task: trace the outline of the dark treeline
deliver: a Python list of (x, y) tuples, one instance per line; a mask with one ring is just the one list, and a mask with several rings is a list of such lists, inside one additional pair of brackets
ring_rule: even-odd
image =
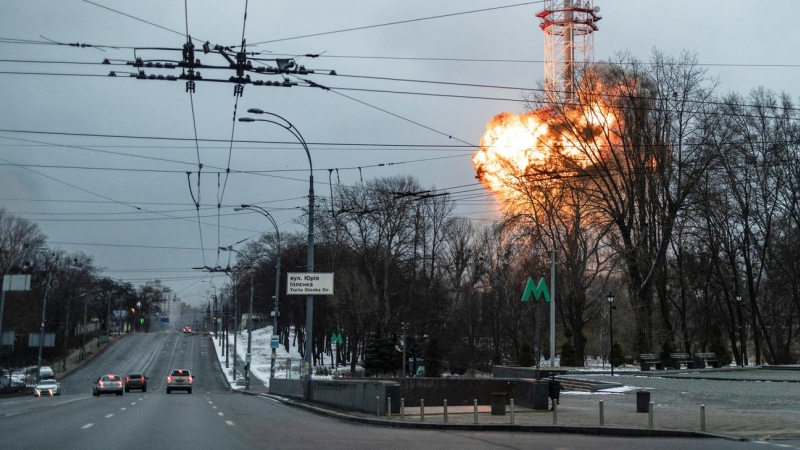
[[(641, 353), (716, 351), (723, 359), (760, 364), (797, 363), (800, 322), (800, 154), (800, 113), (788, 96), (760, 88), (746, 94), (719, 94), (717, 84), (688, 52), (672, 58), (656, 52), (646, 64), (628, 55), (581, 72), (582, 81), (572, 100), (532, 98), (531, 111), (550, 127), (544, 144), (551, 153), (546, 167), (532, 165), (507, 177), (503, 221), (483, 228), (453, 214), (456, 201), (407, 175), (371, 180), (354, 187), (335, 187), (331, 201), (318, 202), (316, 271), (335, 273), (335, 296), (315, 299), (314, 358), (317, 364), (331, 364), (330, 334), (341, 333), (346, 345), (339, 349), (339, 361), (351, 365), (363, 363), (368, 374), (400, 373), (403, 345), (408, 357), (425, 358), (428, 374), (486, 371), (493, 364), (534, 364), (536, 304), (519, 301), (528, 276), (549, 278), (551, 250), (556, 249), (557, 343), (562, 365), (584, 365), (585, 359), (609, 355), (607, 293), (615, 295), (615, 338), (624, 359), (634, 360)], [(268, 235), (245, 249), (246, 258), (260, 262), (261, 309), (271, 309), (274, 278), (275, 237)], [(281, 296), (281, 339), (304, 339), (305, 298)], [(282, 258), (287, 271), (305, 271), (305, 237), (300, 234), (285, 239)], [(547, 308), (542, 305), (542, 358), (549, 358)]]

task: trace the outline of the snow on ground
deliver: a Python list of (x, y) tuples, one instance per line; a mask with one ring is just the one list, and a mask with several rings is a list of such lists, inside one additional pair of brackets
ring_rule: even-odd
[[(265, 387), (269, 387), (271, 356), (270, 340), (272, 335), (272, 325), (267, 327), (253, 330), (251, 338), (251, 369), (254, 375), (259, 378)], [(300, 378), (302, 359), (298, 347), (294, 341), (293, 333), (290, 337), (290, 344), (288, 352), (285, 346), (281, 345), (276, 350), (275, 378)], [(215, 349), (223, 371), (232, 389), (244, 389), (245, 387), (241, 362), (237, 368), (237, 380), (233, 379), (233, 350), (229, 356), (229, 367), (225, 369), (225, 358), (222, 354), (222, 350), (219, 339), (212, 336)], [(242, 330), (237, 337), (236, 348), (237, 357), (242, 361), (246, 360), (248, 333)], [(232, 351), (234, 340), (233, 332), (228, 339)], [(314, 379), (330, 379), (330, 376), (313, 375)], [(260, 382), (255, 378), (251, 377), (251, 384)]]
[[(271, 351), (270, 340), (272, 333), (272, 326), (263, 328), (252, 331), (251, 351), (252, 355), (251, 369), (265, 387), (269, 388)], [(302, 359), (292, 334), (290, 341), (289, 351), (281, 344), (277, 350), (275, 378), (299, 378)], [(237, 380), (233, 379), (233, 351), (229, 356), (229, 367), (225, 369), (225, 356), (223, 356), (219, 340), (211, 335), (218, 359), (225, 375), (232, 389), (240, 390), (245, 388), (241, 364), (237, 368)], [(562, 394), (579, 395), (596, 395), (621, 394), (638, 388), (630, 386), (624, 386), (595, 392), (562, 392)], [(237, 338), (237, 357), (244, 362), (247, 349), (247, 331), (242, 331)], [(583, 372), (607, 371), (611, 369), (606, 363), (604, 368), (600, 360), (589, 360), (585, 368), (577, 369)], [(639, 368), (630, 366), (628, 367), (615, 368), (615, 371), (634, 371)], [(549, 359), (541, 364), (541, 367), (546, 368), (550, 366)], [(313, 375), (318, 379), (331, 379), (327, 376)], [(229, 341), (232, 349), (234, 340), (232, 332)], [(251, 383), (258, 383), (257, 378), (251, 378)], [(291, 365), (287, 364), (287, 359), (291, 360)], [(555, 364), (558, 365), (558, 357)]]

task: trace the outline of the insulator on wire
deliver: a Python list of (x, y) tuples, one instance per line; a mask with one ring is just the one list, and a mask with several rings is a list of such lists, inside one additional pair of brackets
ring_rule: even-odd
[(188, 80), (186, 83), (186, 92), (190, 92), (194, 93), (195, 91), (195, 82), (192, 80)]

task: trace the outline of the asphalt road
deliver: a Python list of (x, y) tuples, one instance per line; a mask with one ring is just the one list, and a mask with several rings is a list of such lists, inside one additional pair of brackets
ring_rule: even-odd
[[(373, 448), (388, 449), (581, 449), (611, 448), (624, 449), (732, 449), (766, 448), (773, 445), (750, 442), (736, 442), (718, 439), (666, 439), (587, 436), (583, 435), (444, 431), (398, 429), (362, 425), (321, 416), (284, 405), (264, 397), (246, 395), (229, 391), (223, 379), (209, 339), (175, 332), (127, 335), (84, 366), (62, 379), (63, 395), (56, 397), (13, 397), (0, 399), (0, 449), (59, 449), (68, 450), (165, 448), (176, 449), (281, 449), (324, 450)], [(121, 396), (92, 397), (92, 382), (103, 373), (116, 373), (123, 376), (133, 372), (144, 372), (150, 377), (147, 393), (131, 392)], [(165, 375), (175, 367), (192, 370), (196, 377), (193, 394), (178, 392), (167, 395), (165, 389)], [(781, 444), (795, 446), (796, 441), (785, 441)]]

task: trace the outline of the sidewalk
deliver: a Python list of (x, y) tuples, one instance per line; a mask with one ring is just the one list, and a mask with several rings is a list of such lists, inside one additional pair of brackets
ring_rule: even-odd
[(124, 338), (127, 334), (111, 335), (108, 343), (103, 344), (97, 349), (97, 338), (93, 339), (90, 344), (86, 344), (84, 357), (80, 359), (81, 351), (80, 347), (66, 357), (66, 369), (62, 370), (62, 359), (53, 362), (54, 366), (52, 366), (55, 372), (55, 378), (59, 380), (82, 367), (97, 355), (103, 352), (118, 340)]
[[(290, 406), (306, 409), (315, 413), (371, 425), (412, 428), (484, 431), (553, 432), (627, 436), (711, 437), (748, 440), (800, 438), (800, 424), (797, 419), (800, 408), (800, 371), (775, 371), (756, 368), (730, 370), (714, 369), (699, 371), (627, 372), (612, 377), (608, 374), (579, 373), (567, 375), (576, 378), (619, 383), (625, 387), (592, 393), (564, 391), (556, 411), (535, 411), (515, 405), (512, 424), (511, 407), (507, 405), (505, 415), (492, 415), (490, 405), (477, 405), (477, 420), (473, 405), (449, 405), (446, 423), (443, 405), (426, 406), (423, 413), (419, 406), (404, 408), (403, 414), (379, 417), (374, 414), (344, 410), (317, 403), (269, 394), (267, 387), (253, 375), (249, 392), (238, 386), (231, 389), (237, 392), (268, 397)], [(649, 413), (637, 413), (637, 392), (646, 388), (653, 406), (652, 427)], [(224, 357), (220, 357), (221, 366), (224, 373)]]

